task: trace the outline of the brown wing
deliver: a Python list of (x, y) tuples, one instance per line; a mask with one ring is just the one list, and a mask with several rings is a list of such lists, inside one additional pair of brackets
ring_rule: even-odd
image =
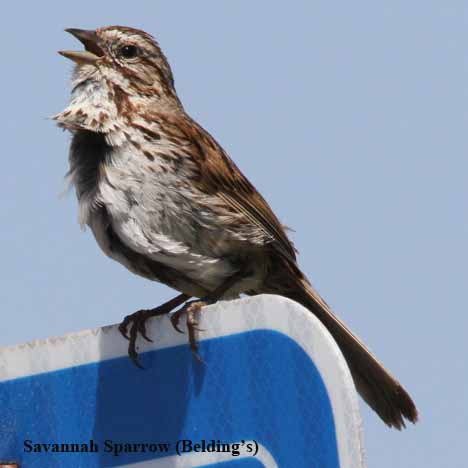
[(196, 155), (202, 166), (200, 173), (200, 180), (201, 188), (206, 192), (220, 197), (238, 213), (240, 213), (251, 223), (262, 230), (272, 241), (272, 246), (289, 260), (295, 263), (296, 257), (293, 245), (287, 236), (283, 227), (266, 201), (238, 168), (212, 136), (189, 117), (171, 123), (177, 126), (177, 130), (182, 131), (191, 147), (192, 154)]

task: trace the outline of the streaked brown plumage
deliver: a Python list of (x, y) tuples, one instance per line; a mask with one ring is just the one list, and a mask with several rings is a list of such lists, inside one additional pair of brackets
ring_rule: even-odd
[[(68, 30), (84, 44), (86, 51), (61, 53), (76, 62), (71, 103), (66, 110), (56, 116), (59, 125), (74, 133), (70, 154), (70, 180), (76, 187), (80, 208), (80, 221), (90, 226), (103, 252), (137, 274), (169, 285), (182, 293), (179, 297), (158, 308), (127, 317), (122, 326), (124, 334), (130, 326), (130, 353), (136, 361), (135, 340), (138, 333), (146, 337), (144, 323), (149, 316), (165, 313), (192, 297), (202, 298), (206, 302), (213, 302), (222, 297), (235, 297), (242, 293), (253, 295), (267, 293), (283, 295), (302, 304), (318, 317), (338, 343), (349, 366), (359, 393), (389, 426), (402, 428), (406, 420), (417, 421), (417, 411), (409, 395), (337, 317), (315, 291), (297, 265), (295, 250), (283, 227), (267, 203), (240, 171), (212, 136), (186, 114), (177, 96), (170, 67), (156, 42), (147, 33), (131, 28), (112, 26), (94, 31)], [(193, 309), (201, 302), (194, 302), (183, 309), (187, 314), (191, 344), (195, 350)], [(176, 326), (180, 313), (173, 320)]]

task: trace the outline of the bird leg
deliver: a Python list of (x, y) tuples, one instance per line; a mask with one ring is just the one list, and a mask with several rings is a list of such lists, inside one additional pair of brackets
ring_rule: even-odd
[[(143, 368), (138, 360), (138, 354), (136, 350), (136, 343), (138, 332), (146, 341), (153, 342), (147, 335), (146, 330), (146, 321), (150, 318), (167, 314), (190, 298), (190, 296), (183, 294), (180, 295), (165, 303), (155, 308), (147, 310), (143, 309), (125, 317), (121, 324), (119, 326), (120, 333), (129, 341), (128, 352), (129, 356), (134, 364), (139, 368)], [(127, 330), (130, 324), (130, 330), (128, 334)]]
[(246, 274), (245, 270), (241, 269), (228, 278), (217, 288), (202, 299), (188, 302), (180, 309), (172, 314), (170, 317), (171, 322), (175, 330), (182, 334), (184, 332), (178, 327), (180, 318), (184, 313), (186, 316), (186, 324), (189, 340), (190, 347), (193, 355), (199, 362), (204, 363), (198, 352), (198, 344), (195, 331), (203, 331), (198, 327), (198, 323), (196, 316), (201, 310), (206, 305), (214, 304), (216, 302), (233, 286), (240, 280), (244, 278)]

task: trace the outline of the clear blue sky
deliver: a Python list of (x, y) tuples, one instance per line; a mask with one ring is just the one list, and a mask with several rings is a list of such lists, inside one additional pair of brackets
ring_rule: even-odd
[(1, 105), (2, 168), (0, 172), (1, 258), (1, 308), (0, 346), (121, 321), (123, 316), (139, 308), (153, 306), (174, 295), (171, 289), (139, 279), (101, 254), (89, 232), (80, 232), (74, 195), (59, 199), (67, 166), (68, 137), (46, 118), (62, 109), (68, 101), (71, 64), (55, 51), (78, 46), (74, 39), (62, 31), (66, 27), (92, 28), (112, 24), (131, 25), (151, 32), (159, 40), (172, 65), (179, 93), (188, 112), (216, 137), (271, 204), (283, 222), (296, 230), (292, 235), (300, 253), (300, 264), (324, 297), (406, 386), (419, 406), (422, 422), (401, 433), (389, 430), (362, 404), (365, 443), (369, 467), (461, 467), (467, 442), (468, 394), (467, 338), (468, 328), (467, 176), (468, 172), (468, 4), (461, 1), (378, 1), (342, 2), (318, 1), (139, 1), (27, 2), (20, 0), (2, 6), (1, 51)]

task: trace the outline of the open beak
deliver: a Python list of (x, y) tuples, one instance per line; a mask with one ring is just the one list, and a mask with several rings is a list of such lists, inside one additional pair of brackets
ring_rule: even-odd
[(78, 64), (95, 64), (96, 61), (104, 55), (103, 50), (99, 47), (97, 35), (95, 31), (77, 29), (73, 28), (69, 28), (64, 30), (71, 34), (79, 40), (84, 45), (85, 49), (84, 51), (59, 51), (58, 53)]

